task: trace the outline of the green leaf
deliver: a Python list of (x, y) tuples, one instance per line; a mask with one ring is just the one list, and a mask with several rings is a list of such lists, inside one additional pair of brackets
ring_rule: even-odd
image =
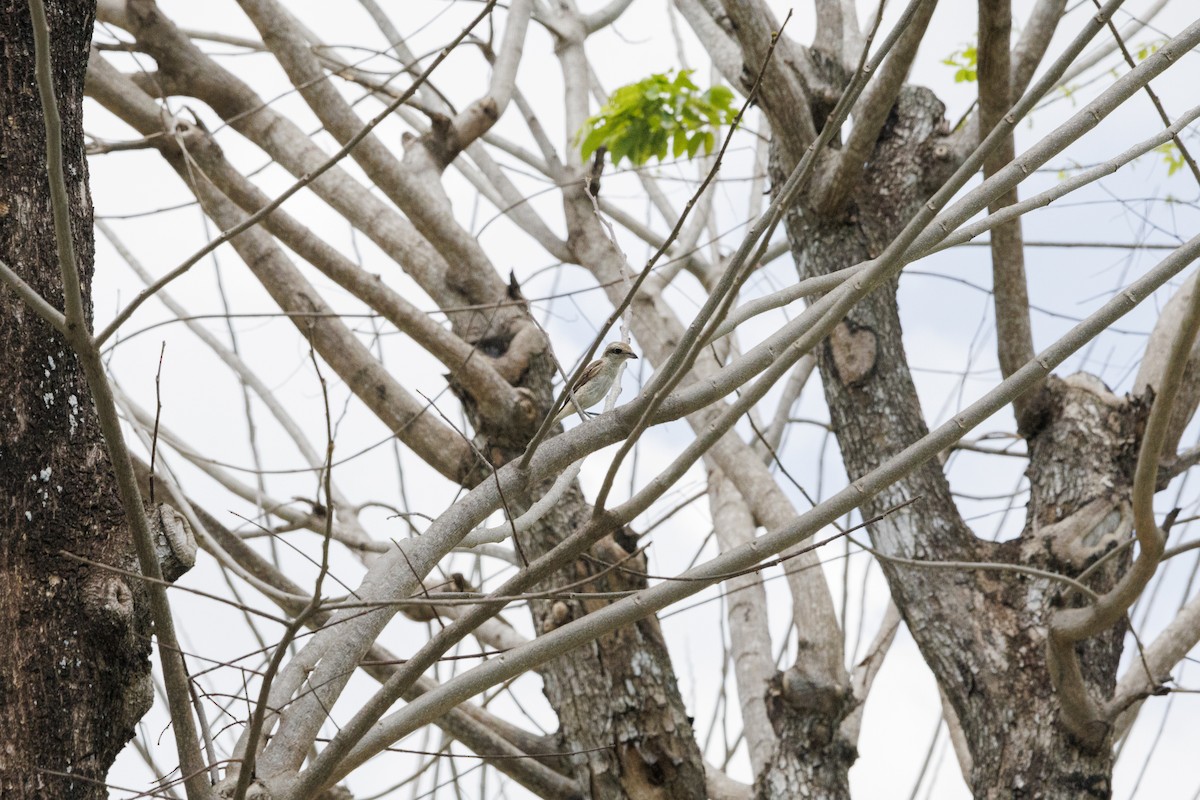
[(713, 150), (718, 129), (732, 123), (736, 116), (734, 91), (720, 84), (702, 92), (692, 79), (690, 69), (672, 73), (659, 73), (615, 90), (598, 113), (587, 120), (575, 138), (583, 159), (589, 158), (601, 145), (607, 147), (615, 165), (627, 158), (636, 165), (644, 164), (652, 157), (662, 161), (668, 157), (679, 158), (685, 151), (691, 159), (703, 145), (708, 153)]
[[(689, 78), (694, 71), (689, 69), (680, 71), (671, 85), (677, 89), (683, 90), (688, 89), (694, 91), (698, 91), (699, 87)], [(654, 76), (664, 78), (666, 76)]]
[(1163, 157), (1163, 161), (1167, 165), (1168, 177), (1172, 176), (1179, 171), (1185, 166), (1185, 161), (1182, 153), (1174, 141), (1170, 141), (1155, 148), (1155, 152), (1160, 153)]
[(665, 131), (660, 130), (656, 131), (651, 140), (653, 145), (652, 150), (653, 155), (661, 162), (665, 160), (668, 152), (668, 138)]
[(612, 140), (609, 150), (614, 166), (619, 165), (622, 159), (627, 156), (632, 143), (629, 138), (621, 138)]
[(1140, 45), (1136, 53), (1137, 61), (1142, 61), (1159, 50), (1167, 41), (1164, 37)]
[(975, 44), (966, 44), (963, 49), (953, 52), (940, 62), (955, 69), (954, 79), (956, 83), (977, 81), (977, 65), (978, 53)]
[(589, 134), (584, 139), (581, 146), (581, 155), (584, 160), (590, 158), (599, 147), (609, 136), (610, 132), (607, 126), (603, 126), (595, 129)]
[(727, 87), (718, 85), (711, 88), (705, 94), (706, 99), (715, 107), (725, 110), (730, 107), (735, 94)]
[(679, 129), (673, 134), (672, 155), (673, 158), (677, 159), (688, 149), (688, 143), (686, 131)]

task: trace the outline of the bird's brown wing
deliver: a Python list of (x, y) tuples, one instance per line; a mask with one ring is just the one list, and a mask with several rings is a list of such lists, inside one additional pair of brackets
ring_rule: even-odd
[(596, 359), (587, 366), (573, 385), (572, 390), (573, 392), (577, 391), (586, 383), (594, 378), (601, 370), (603, 366), (603, 359)]
[[(603, 359), (596, 359), (586, 367), (572, 386), (572, 393), (578, 392), (582, 386), (597, 375), (603, 366)], [(563, 401), (556, 406), (555, 413), (571, 404), (570, 395), (564, 395)]]

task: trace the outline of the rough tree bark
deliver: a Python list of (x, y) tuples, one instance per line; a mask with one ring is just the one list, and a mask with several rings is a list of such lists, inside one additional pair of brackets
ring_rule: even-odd
[[(64, 552), (134, 571), (138, 568), (89, 390), (74, 354), (61, 337), (6, 286), (0, 284), (0, 397), (0, 599), (0, 627), (5, 633), (0, 659), (0, 794), (7, 798), (107, 798), (104, 780), (110, 766), (153, 701), (149, 659), (151, 627), (142, 584), (64, 556)], [(61, 308), (63, 291), (51, 213), (42, 107), (35, 81), (35, 52), (28, 4), (23, 0), (8, 0), (0, 11), (0, 258), (51, 303)], [(63, 0), (48, 4), (54, 79), (63, 122), (64, 157), (73, 233), (89, 320), (93, 246), (92, 215), (83, 145), (82, 97), (94, 9), (93, 0)]]
[[(883, 560), (882, 567), (905, 621), (962, 725), (974, 764), (968, 780), (976, 797), (1108, 797), (1111, 791), (1111, 741), (1091, 749), (1073, 740), (1062, 726), (1046, 663), (1046, 628), (1052, 610), (1072, 601), (1063, 584), (1021, 574), (992, 570), (921, 568)], [(1130, 533), (1129, 491), (1146, 404), (1140, 398), (1118, 399), (1095, 377), (1081, 375), (1052, 380), (1027, 403), (1031, 493), (1027, 525), (1019, 539), (997, 545), (977, 538), (959, 515), (939, 465), (934, 461), (863, 505), (867, 518), (916, 495), (921, 500), (869, 528), (872, 542), (886, 556), (920, 560), (1017, 563), (1074, 576)], [(846, 206), (829, 212), (798, 202), (787, 215), (788, 236), (801, 278), (826, 274), (875, 257), (939, 186), (952, 166), (940, 102), (927, 89), (905, 87)], [(833, 423), (850, 480), (858, 479), (928, 431), (906, 360), (894, 282), (857, 305), (819, 350), (818, 362)], [(1088, 689), (1105, 696), (1112, 691), (1124, 631), (1114, 630), (1082, 648)], [(1089, 587), (1100, 592), (1111, 586), (1122, 559), (1112, 559), (1089, 579)]]
[[(559, 718), (559, 751), (572, 753), (573, 776), (593, 799), (632, 798), (651, 800), (705, 796), (704, 771), (700, 753), (657, 618), (651, 616), (551, 661), (540, 670), (544, 694)], [(536, 588), (543, 591), (566, 585), (581, 585), (580, 592), (628, 592), (646, 588), (645, 559), (637, 550), (637, 535), (624, 526), (593, 545), (586, 556), (558, 571)], [(593, 511), (575, 482), (550, 512), (517, 537), (518, 552), (527, 560), (539, 558), (587, 523)], [(473, 413), (473, 399), (458, 392), (476, 430), (475, 445), (496, 468), (521, 456), (534, 431), (518, 426), (497, 426)], [(549, 413), (555, 396), (552, 390), (553, 365), (548, 349), (524, 360), (528, 367), (509, 380), (544, 414)], [(542, 634), (603, 606), (610, 601), (563, 598), (530, 602), (536, 630)], [(545, 481), (526, 497), (512, 498), (508, 511), (514, 519), (551, 488), (553, 481)], [(484, 357), (505, 354), (515, 336), (507, 331), (489, 336)], [(533, 323), (523, 304), (519, 306), (525, 325), (510, 326), (516, 334)], [(487, 473), (475, 475), (475, 482), (490, 479)]]

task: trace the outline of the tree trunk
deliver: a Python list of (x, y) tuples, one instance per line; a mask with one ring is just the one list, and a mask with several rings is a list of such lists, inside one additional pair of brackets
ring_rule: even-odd
[[(0, 628), (7, 632), (0, 653), (0, 795), (6, 798), (107, 798), (104, 780), (111, 764), (153, 701), (149, 660), (151, 628), (142, 584), (64, 556), (64, 552), (136, 572), (137, 564), (88, 387), (73, 351), (11, 290), (0, 283), (0, 398), (0, 602)], [(51, 214), (42, 108), (35, 82), (35, 53), (28, 4), (23, 0), (9, 0), (0, 14), (0, 258), (46, 299), (61, 309), (62, 285)], [(63, 0), (48, 4), (54, 79), (61, 114), (65, 170), (71, 201), (70, 213), (88, 317), (93, 266), (92, 219), (82, 132), (83, 85), (95, 4), (87, 0)]]
[(795, 666), (776, 674), (769, 685), (767, 710), (778, 741), (768, 766), (756, 779), (754, 788), (756, 800), (786, 800), (798, 797), (817, 797), (837, 800), (850, 798), (848, 772), (857, 757), (856, 746), (842, 735), (841, 723), (853, 707), (850, 693), (837, 691), (827, 685), (817, 685), (797, 677), (801, 672)]
[[(1046, 631), (1051, 611), (1072, 600), (1060, 582), (996, 569), (931, 569), (882, 561), (881, 566), (907, 625), (960, 720), (974, 761), (969, 782), (977, 798), (1108, 797), (1112, 765), (1111, 742), (1092, 750), (1074, 741), (1062, 726), (1046, 663)], [(1145, 405), (1137, 400), (1119, 400), (1090, 375), (1051, 381), (1030, 403), (1029, 449), (1032, 492), (1026, 529), (1018, 540), (997, 545), (977, 539), (958, 513), (939, 463), (931, 462), (863, 505), (862, 516), (871, 517), (916, 495), (920, 501), (869, 527), (873, 545), (887, 555), (916, 560), (1018, 563), (1073, 576), (1129, 534), (1128, 494)], [(827, 274), (877, 256), (953, 168), (941, 138), (943, 105), (927, 90), (906, 86), (846, 207), (825, 215), (799, 201), (789, 212), (786, 227), (801, 278)], [(861, 477), (928, 432), (904, 353), (894, 281), (862, 301), (819, 348), (818, 360), (833, 425), (851, 481)], [(1085, 678), (1093, 693), (1111, 692), (1123, 633), (1115, 630), (1084, 645)], [(1092, 589), (1102, 592), (1125, 564), (1116, 558), (1088, 582)]]
[[(632, 798), (639, 800), (667, 800), (705, 796), (703, 764), (657, 619), (653, 615), (547, 663), (540, 670), (547, 699), (559, 717), (559, 750), (573, 753), (574, 777), (593, 799)], [(637, 537), (624, 527), (593, 544), (587, 555), (555, 573), (535, 591), (546, 591), (571, 583), (578, 592), (629, 592), (646, 588), (645, 558), (636, 551)], [(547, 515), (518, 537), (519, 552), (531, 562), (586, 525), (593, 511), (576, 483)], [(585, 601), (567, 597), (530, 602), (536, 632), (545, 633), (610, 603), (607, 599)], [(497, 467), (522, 455), (528, 432), (494, 429), (473, 417), (478, 433), (476, 444)], [(553, 399), (551, 388), (552, 364), (547, 353), (531, 357), (515, 385), (529, 392), (536, 406), (548, 413)], [(510, 513), (516, 517), (553, 484), (547, 480), (530, 497), (510, 498)], [(488, 341), (497, 356), (504, 354), (503, 338)], [(472, 407), (469, 398), (463, 398), (469, 412)], [(600, 573), (594, 581), (580, 583)]]

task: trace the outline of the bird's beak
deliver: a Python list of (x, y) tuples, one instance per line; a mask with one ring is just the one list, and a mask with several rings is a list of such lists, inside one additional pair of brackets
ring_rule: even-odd
[(629, 353), (628, 356), (631, 359), (637, 359), (639, 358), (636, 354), (632, 353)]

